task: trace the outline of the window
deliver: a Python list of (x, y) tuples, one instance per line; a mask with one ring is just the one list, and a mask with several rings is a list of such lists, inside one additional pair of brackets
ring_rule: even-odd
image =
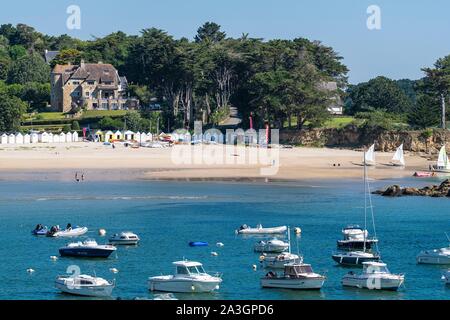
[(102, 103), (102, 107), (103, 109), (107, 109), (108, 107), (108, 103)]
[(177, 269), (177, 274), (188, 274), (188, 270), (184, 267), (182, 267), (178, 266)]
[(95, 81), (90, 80), (86, 82), (88, 83), (86, 84), (91, 85), (95, 85)]
[(81, 83), (78, 81), (73, 81), (72, 84), (74, 85), (78, 85)]
[(188, 267), (189, 273), (194, 274), (200, 273), (199, 272), (195, 266), (191, 266), (193, 267)]
[(85, 94), (86, 97), (90, 97), (90, 92), (88, 91), (86, 91)]

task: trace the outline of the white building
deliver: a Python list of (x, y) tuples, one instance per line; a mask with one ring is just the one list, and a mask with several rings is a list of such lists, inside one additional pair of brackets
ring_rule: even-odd
[(129, 141), (131, 141), (135, 139), (135, 133), (131, 131), (126, 131), (124, 134), (124, 140)]
[(147, 132), (147, 141), (153, 141), (153, 134), (149, 132), (148, 134)]
[(4, 134), (1, 135), (0, 140), (1, 144), (8, 144), (8, 135), (4, 133)]
[(51, 142), (49, 140), (49, 134), (46, 132), (41, 132), (43, 133), (39, 133), (39, 142), (42, 143), (47, 143)]
[(58, 143), (60, 142), (60, 138), (59, 134), (54, 134), (53, 137), (53, 143)]
[(31, 142), (31, 136), (29, 134), (25, 134), (24, 137), (24, 144), (30, 144)]
[(31, 133), (30, 138), (30, 142), (33, 143), (38, 143), (39, 141), (39, 135), (36, 133)]
[(140, 140), (140, 141), (145, 142), (149, 141), (148, 140), (147, 134), (145, 133), (141, 133)]
[(69, 131), (66, 135), (66, 142), (72, 142), (72, 133), (70, 132)]
[(15, 143), (18, 144), (24, 144), (24, 137), (22, 133), (17, 133), (15, 136)]
[(49, 143), (53, 143), (53, 133), (48, 133), (48, 141)]
[(15, 144), (15, 136), (14, 134), (10, 134), (8, 137), (8, 144)]
[(63, 132), (62, 131), (59, 135), (59, 141), (60, 143), (64, 143), (66, 140), (66, 134)]
[(77, 142), (79, 141), (79, 137), (77, 132), (75, 132), (77, 131), (73, 132), (72, 136), (72, 140), (73, 142)]

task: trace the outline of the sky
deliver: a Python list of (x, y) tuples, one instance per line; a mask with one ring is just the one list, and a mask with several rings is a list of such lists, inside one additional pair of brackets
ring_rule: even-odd
[[(52, 35), (67, 34), (85, 40), (103, 36), (119, 30), (131, 34), (137, 34), (144, 28), (155, 27), (165, 30), (176, 38), (186, 37), (193, 38), (199, 26), (208, 21), (213, 21), (221, 25), (228, 36), (238, 37), (245, 33), (254, 38), (273, 39), (293, 39), (299, 37), (320, 41), (326, 45), (332, 47), (344, 58), (343, 62), (349, 67), (349, 83), (359, 83), (381, 75), (394, 79), (417, 79), (423, 76), (421, 68), (431, 66), (439, 58), (450, 54), (450, 18), (450, 1), (446, 0), (293, 0), (113, 0), (43, 0), (39, 1), (23, 0), (1, 0), (0, 13), (0, 23), (25, 23), (44, 33)], [(81, 30), (68, 30), (66, 23), (69, 16), (66, 12), (69, 5), (78, 5), (81, 11)], [(370, 15), (366, 11), (370, 5), (377, 5), (380, 9), (381, 30), (369, 30), (366, 23)]]

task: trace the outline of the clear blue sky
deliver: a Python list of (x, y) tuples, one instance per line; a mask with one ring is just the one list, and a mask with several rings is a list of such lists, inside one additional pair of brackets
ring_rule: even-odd
[[(379, 75), (384, 75), (394, 79), (407, 78), (416, 79), (423, 76), (419, 68), (432, 65), (437, 58), (450, 54), (450, 18), (450, 1), (446, 0), (310, 0), (160, 0), (44, 0), (40, 1), (4, 0), (0, 10), (0, 23), (27, 23), (43, 33), (56, 35), (65, 33), (83, 39), (89, 39), (93, 36), (103, 36), (109, 33), (120, 30), (130, 34), (137, 34), (143, 28), (156, 27), (166, 30), (177, 38), (184, 36), (192, 38), (201, 24), (207, 21), (217, 22), (229, 36), (237, 37), (244, 33), (249, 33), (251, 37), (267, 39), (305, 37), (312, 40), (319, 40), (332, 47), (345, 58), (344, 62), (350, 69), (349, 78), (352, 83), (368, 80)], [(82, 13), (82, 30), (71, 31), (66, 28), (66, 8), (72, 4), (80, 6)], [(367, 6), (375, 4), (381, 8), (382, 30), (371, 31), (366, 28)]]

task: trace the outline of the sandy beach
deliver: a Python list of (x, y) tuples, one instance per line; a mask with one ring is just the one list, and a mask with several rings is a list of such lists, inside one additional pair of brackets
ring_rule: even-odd
[[(359, 178), (362, 173), (362, 151), (321, 148), (304, 148), (261, 150), (257, 148), (233, 147), (226, 149), (222, 146), (205, 145), (201, 146), (176, 146), (172, 148), (156, 149), (145, 148), (133, 149), (117, 144), (115, 149), (98, 143), (79, 143), (68, 144), (44, 144), (13, 146), (0, 146), (0, 179), (5, 180), (42, 179), (69, 180), (74, 179), (76, 172), (84, 173), (86, 178), (93, 180), (111, 180), (144, 179), (169, 180), (175, 179), (188, 180), (257, 180), (261, 179), (286, 180)], [(392, 153), (376, 153), (378, 166), (370, 168), (370, 177), (376, 179), (399, 178), (412, 175), (415, 171), (427, 169), (433, 157), (406, 153), (405, 157), (407, 165), (405, 168), (393, 167), (389, 165)]]

